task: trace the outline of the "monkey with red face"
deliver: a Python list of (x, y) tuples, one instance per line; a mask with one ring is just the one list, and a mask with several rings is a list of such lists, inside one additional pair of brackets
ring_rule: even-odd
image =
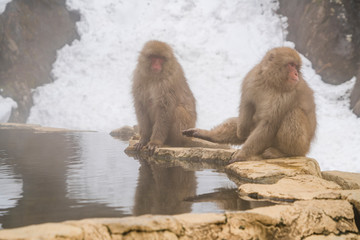
[(138, 151), (144, 147), (153, 152), (156, 148), (164, 145), (175, 146), (183, 146), (191, 140), (182, 135), (182, 130), (195, 127), (196, 119), (196, 112), (195, 99), (190, 89), (181, 66), (174, 55), (172, 48), (164, 42), (154, 40), (146, 43), (143, 48), (138, 58), (138, 63), (134, 73), (133, 79), (132, 92), (140, 136), (139, 144), (138, 142), (134, 148)]
[(218, 143), (225, 143), (239, 145), (244, 145), (234, 155), (230, 162), (268, 158), (273, 158), (299, 156), (304, 156), (309, 150), (311, 142), (314, 136), (317, 123), (316, 122), (315, 106), (313, 92), (303, 78), (300, 71), (301, 67), (301, 59), (298, 53), (293, 49), (285, 47), (280, 47), (268, 51), (260, 63), (255, 66), (246, 76), (243, 81), (242, 86), (241, 98), (238, 117), (228, 119), (227, 121), (211, 130), (206, 130), (194, 128), (183, 131), (184, 136), (194, 137)]

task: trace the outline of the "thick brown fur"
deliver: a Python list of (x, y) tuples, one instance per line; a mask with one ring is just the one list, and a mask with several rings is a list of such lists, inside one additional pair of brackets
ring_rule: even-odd
[[(186, 130), (182, 133), (187, 136), (195, 137), (218, 143), (228, 143), (238, 145), (243, 144), (242, 148), (235, 153), (231, 161), (258, 160), (256, 159), (300, 156), (304, 156), (309, 150), (311, 141), (314, 137), (316, 126), (316, 121), (315, 106), (313, 92), (302, 77), (300, 70), (301, 68), (301, 59), (299, 55), (295, 50), (285, 47), (280, 47), (268, 51), (260, 63), (255, 66), (247, 75), (244, 79), (242, 85), (241, 100), (239, 110), (239, 117), (229, 119), (222, 124), (209, 131), (195, 128)], [(288, 64), (292, 64), (298, 80), (294, 81), (289, 79), (292, 73)]]
[[(164, 145), (175, 146), (182, 146), (190, 140), (181, 135), (181, 131), (195, 126), (197, 116), (196, 111), (195, 99), (190, 89), (181, 66), (174, 55), (172, 49), (167, 43), (154, 40), (146, 43), (140, 53), (137, 66), (134, 72), (132, 91), (137, 120), (139, 128), (140, 140), (136, 147), (137, 151), (145, 146), (152, 151), (157, 147)], [(155, 57), (163, 59), (161, 71), (157, 72), (152, 69), (151, 57)]]

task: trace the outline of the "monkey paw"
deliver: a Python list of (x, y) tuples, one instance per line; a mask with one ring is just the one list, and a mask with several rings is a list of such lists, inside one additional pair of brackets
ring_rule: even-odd
[(183, 135), (189, 137), (198, 137), (199, 135), (198, 129), (196, 128), (189, 128), (191, 129), (183, 130), (182, 133)]
[(229, 164), (236, 162), (246, 161), (247, 159), (243, 151), (241, 150), (239, 150), (235, 152), (232, 157), (230, 161), (229, 160)]
[(245, 154), (240, 150), (239, 150), (235, 152), (232, 157), (230, 161), (229, 160), (229, 164), (236, 162), (245, 161), (246, 159)]

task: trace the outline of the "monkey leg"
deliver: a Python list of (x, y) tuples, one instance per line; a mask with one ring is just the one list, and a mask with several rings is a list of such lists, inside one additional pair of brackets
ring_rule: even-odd
[(215, 127), (211, 130), (206, 130), (195, 128), (188, 129), (182, 132), (185, 136), (189, 137), (193, 137), (203, 139), (211, 142), (228, 144), (232, 144), (239, 145), (243, 143), (243, 141), (239, 140), (237, 136), (237, 118), (235, 117), (227, 120), (221, 124)]
[(188, 140), (187, 138), (183, 136), (182, 131), (186, 129), (191, 128), (195, 126), (196, 118), (196, 114), (188, 111), (183, 107), (181, 106), (177, 106), (179, 107), (176, 107), (174, 115), (173, 122), (170, 129), (168, 137), (166, 141), (166, 144), (172, 146), (184, 146), (185, 144)]
[(275, 144), (271, 147), (265, 150), (263, 154), (263, 158), (275, 158), (297, 156), (304, 156), (309, 151), (311, 138), (310, 133), (310, 128), (309, 121), (306, 115), (300, 108), (296, 108), (289, 113), (285, 116), (276, 136)]
[(286, 154), (282, 152), (279, 149), (272, 147), (268, 148), (267, 148), (262, 155), (263, 158), (267, 159), (282, 158), (287, 156)]

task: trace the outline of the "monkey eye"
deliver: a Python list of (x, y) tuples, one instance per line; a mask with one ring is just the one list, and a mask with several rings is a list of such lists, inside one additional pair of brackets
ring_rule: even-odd
[(296, 68), (297, 68), (297, 65), (294, 63), (292, 62), (288, 64), (291, 65), (289, 66)]
[(165, 57), (156, 55), (150, 55), (149, 58), (153, 59), (154, 58), (166, 60)]

